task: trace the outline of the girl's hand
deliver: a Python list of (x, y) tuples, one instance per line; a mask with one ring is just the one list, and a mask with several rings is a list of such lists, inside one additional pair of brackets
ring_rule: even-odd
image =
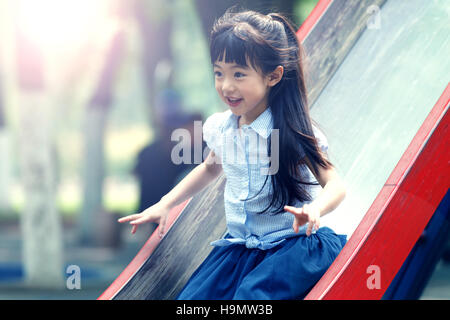
[(154, 222), (159, 224), (159, 235), (161, 238), (165, 231), (165, 227), (168, 215), (170, 211), (170, 208), (166, 207), (159, 202), (157, 203), (138, 214), (134, 214), (118, 219), (119, 223), (129, 222), (133, 226), (131, 232), (133, 234), (136, 232), (139, 225), (145, 223), (150, 222)]
[(314, 226), (316, 230), (320, 227), (320, 211), (318, 207), (311, 203), (312, 204), (306, 204), (301, 208), (294, 207), (290, 206), (285, 206), (284, 209), (289, 212), (293, 214), (295, 218), (294, 220), (293, 227), (295, 233), (298, 233), (299, 227), (305, 225), (303, 224), (309, 223), (306, 232), (306, 236), (310, 236)]

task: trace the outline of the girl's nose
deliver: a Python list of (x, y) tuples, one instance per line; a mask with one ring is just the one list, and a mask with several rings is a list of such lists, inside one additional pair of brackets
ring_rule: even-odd
[(222, 84), (222, 93), (223, 91), (224, 95), (227, 95), (234, 92), (235, 91), (235, 87), (233, 82), (229, 80), (224, 80)]

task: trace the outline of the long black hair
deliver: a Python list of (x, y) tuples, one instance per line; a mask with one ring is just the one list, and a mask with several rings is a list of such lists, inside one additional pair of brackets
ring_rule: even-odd
[[(211, 32), (210, 47), (211, 63), (225, 59), (225, 63), (235, 63), (246, 67), (248, 60), (255, 70), (260, 70), (264, 75), (268, 75), (281, 65), (285, 69), (282, 78), (270, 91), (268, 99), (268, 104), (271, 110), (273, 119), (273, 129), (279, 129), (279, 167), (276, 174), (266, 176), (265, 184), (270, 176), (273, 192), (270, 204), (260, 213), (264, 213), (270, 208), (275, 208), (275, 214), (284, 212), (284, 205), (293, 205), (296, 200), (303, 202), (312, 200), (306, 186), (319, 184), (307, 180), (300, 174), (306, 165), (304, 157), (308, 158), (315, 172), (318, 172), (318, 167), (328, 168), (334, 165), (321, 153), (314, 134), (307, 99), (305, 80), (302, 66), (304, 53), (298, 40), (293, 26), (286, 17), (277, 13), (271, 13), (266, 15), (253, 11), (234, 12), (232, 8), (216, 21)], [(271, 154), (271, 140), (269, 136), (268, 151), (269, 158)]]

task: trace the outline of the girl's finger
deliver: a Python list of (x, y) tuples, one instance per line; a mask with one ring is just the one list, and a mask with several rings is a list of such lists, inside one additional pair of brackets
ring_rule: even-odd
[(132, 215), (131, 215), (118, 219), (118, 222), (120, 223), (127, 222), (138, 218), (142, 215), (138, 214), (134, 214)]
[(309, 221), (306, 233), (307, 236), (310, 236), (312, 232), (312, 230), (314, 223), (313, 221)]
[(137, 231), (138, 227), (138, 225), (133, 225), (131, 232), (131, 234), (133, 234)]
[(164, 235), (166, 222), (167, 218), (166, 217), (162, 217), (159, 225), (159, 236), (162, 237)]
[(310, 234), (318, 229), (318, 220), (317, 218), (313, 218), (310, 222)]
[(150, 221), (150, 219), (149, 218), (144, 216), (145, 217), (140, 217), (140, 218), (130, 222), (130, 224), (134, 225), (138, 225)]
[(295, 218), (294, 217), (293, 228), (295, 233), (298, 233), (299, 227), (298, 220)]
[(290, 206), (286, 206), (288, 205), (284, 206), (284, 209), (287, 211), (293, 212), (297, 212), (297, 210), (298, 208)]
[(299, 208), (290, 206), (286, 206), (283, 208), (287, 211), (296, 215), (303, 214), (303, 208)]

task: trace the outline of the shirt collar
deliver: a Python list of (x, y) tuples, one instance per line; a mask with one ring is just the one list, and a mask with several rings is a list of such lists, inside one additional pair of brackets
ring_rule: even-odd
[[(273, 128), (273, 124), (272, 113), (269, 106), (265, 111), (260, 114), (252, 123), (247, 126), (251, 128), (261, 136), (266, 139), (270, 135)], [(225, 124), (225, 128), (230, 127), (236, 129), (238, 128), (238, 117), (229, 110), (230, 114)], [(243, 125), (246, 126), (248, 125)]]

